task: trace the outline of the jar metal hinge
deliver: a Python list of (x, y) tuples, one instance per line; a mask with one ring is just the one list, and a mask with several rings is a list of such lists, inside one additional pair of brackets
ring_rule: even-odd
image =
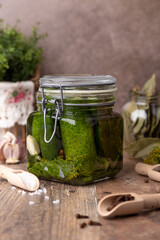
[[(60, 102), (56, 99), (54, 99), (48, 100), (48, 99), (44, 97), (44, 90), (45, 86), (41, 86), (42, 94), (42, 102), (41, 102), (43, 114), (44, 114), (44, 140), (46, 143), (50, 143), (55, 135), (57, 126), (57, 122), (60, 117), (63, 113), (63, 93), (61, 85), (56, 84), (55, 83), (54, 88), (60, 88), (60, 94), (61, 104), (58, 103)], [(53, 104), (55, 108), (55, 116), (52, 117), (55, 118), (54, 129), (52, 134), (49, 140), (47, 140), (47, 129), (46, 118), (47, 112), (51, 111), (51, 108), (46, 108), (46, 106), (44, 106), (48, 103)], [(52, 86), (53, 88), (53, 85)]]

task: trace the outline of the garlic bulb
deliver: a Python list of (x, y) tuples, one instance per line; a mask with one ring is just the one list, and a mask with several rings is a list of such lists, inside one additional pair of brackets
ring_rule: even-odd
[(20, 149), (18, 144), (16, 144), (6, 143), (3, 149), (3, 153), (5, 158), (6, 158), (6, 163), (16, 163), (20, 161), (18, 160), (20, 155)]
[(0, 141), (0, 156), (3, 161), (6, 159), (6, 163), (16, 163), (20, 161), (18, 160), (20, 156), (20, 147), (15, 136), (15, 135), (10, 132), (8, 132), (5, 134), (4, 135)]

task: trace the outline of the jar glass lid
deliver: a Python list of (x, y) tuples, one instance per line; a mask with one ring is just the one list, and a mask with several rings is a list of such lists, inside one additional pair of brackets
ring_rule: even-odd
[(91, 75), (87, 74), (89, 75), (59, 75), (53, 76), (48, 75), (41, 78), (40, 79), (40, 87), (44, 87), (49, 88), (58, 84), (62, 86), (61, 87), (65, 88), (69, 87), (82, 87), (89, 86), (87, 87), (93, 86), (97, 86), (114, 85), (116, 82), (116, 78), (112, 77), (114, 76), (106, 75)]

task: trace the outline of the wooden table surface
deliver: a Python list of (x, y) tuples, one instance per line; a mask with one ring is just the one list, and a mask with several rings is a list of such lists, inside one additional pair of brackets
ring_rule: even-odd
[[(42, 180), (41, 183), (47, 189), (47, 193), (42, 193), (39, 195), (30, 196), (29, 193), (23, 194), (18, 192), (19, 188), (12, 189), (10, 184), (4, 180), (0, 180), (0, 240), (13, 240), (17, 239), (22, 240), (104, 240), (130, 240), (128, 239), (137, 240), (160, 240), (160, 211), (158, 210), (148, 212), (144, 212), (138, 215), (124, 217), (120, 217), (110, 220), (104, 219), (97, 214), (97, 203), (106, 193), (104, 192), (125, 192), (148, 193), (155, 193), (160, 192), (160, 183), (149, 180), (149, 182), (145, 183), (146, 177), (136, 175), (134, 171), (134, 167), (137, 161), (126, 157), (124, 157), (124, 168), (115, 178), (92, 185), (81, 187), (66, 185)], [(88, 226), (82, 230), (78, 224), (88, 221), (74, 218), (76, 213), (84, 214), (89, 216), (91, 220), (99, 221), (103, 226)], [(16, 165), (16, 168), (25, 169), (26, 164)], [(56, 200), (61, 200), (56, 205), (52, 202)], [(28, 204), (31, 200), (34, 204)], [(50, 198), (46, 200), (45, 195)]]

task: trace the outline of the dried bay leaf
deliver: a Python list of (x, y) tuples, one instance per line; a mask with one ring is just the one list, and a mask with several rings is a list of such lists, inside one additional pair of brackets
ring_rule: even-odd
[(146, 96), (150, 97), (154, 95), (155, 94), (156, 84), (156, 78), (154, 73), (151, 78), (145, 83), (142, 89), (142, 94), (143, 92)]
[(137, 103), (135, 101), (131, 101), (131, 102), (125, 104), (123, 108), (122, 109), (122, 114), (124, 121), (124, 133), (125, 143), (128, 144), (135, 139), (132, 132), (132, 123), (131, 116), (132, 112), (136, 111), (138, 109), (137, 107)]
[(143, 138), (133, 142), (124, 149), (128, 154), (129, 155), (136, 158), (140, 158), (144, 159), (146, 155), (147, 155), (152, 151), (154, 146), (155, 146), (160, 142), (160, 138)]

